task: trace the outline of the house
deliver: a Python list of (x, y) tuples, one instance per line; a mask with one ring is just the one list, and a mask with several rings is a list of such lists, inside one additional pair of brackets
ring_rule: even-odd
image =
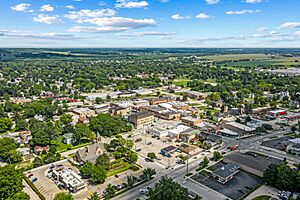
[(48, 152), (50, 148), (48, 144), (47, 146), (35, 146), (34, 148), (34, 152), (35, 154), (39, 154), (43, 152), (44, 151)]
[(97, 157), (107, 151), (105, 150), (104, 145), (103, 143), (94, 143), (82, 149), (79, 149), (75, 154), (75, 158), (78, 163), (83, 164), (88, 161), (92, 163), (93, 164), (95, 164)]
[(63, 135), (65, 145), (66, 144), (72, 144), (73, 140), (73, 133), (67, 133)]
[(260, 155), (250, 152), (248, 153), (232, 152), (223, 157), (223, 162), (228, 163), (232, 163), (240, 165), (240, 169), (260, 177), (263, 177), (263, 175), (266, 170), (270, 164), (277, 164), (281, 163), (281, 160), (275, 158), (262, 155)]
[(171, 145), (171, 146), (166, 147), (162, 149), (161, 149), (160, 153), (165, 156), (170, 157), (171, 157), (171, 153), (172, 155), (177, 149), (177, 147)]
[(218, 168), (212, 172), (212, 176), (219, 182), (223, 184), (225, 184), (229, 181), (234, 178), (234, 175), (238, 173), (241, 165), (232, 163), (223, 166), (219, 168)]
[(144, 112), (140, 112), (132, 114), (128, 117), (128, 121), (132, 123), (133, 123), (136, 128), (147, 126), (151, 126), (152, 125), (154, 121), (154, 117), (153, 113), (145, 111)]
[(75, 193), (85, 188), (86, 186), (86, 184), (82, 178), (71, 169), (63, 166), (61, 167), (57, 167), (52, 170), (52, 175), (53, 179), (63, 184), (65, 188), (69, 190), (71, 192)]
[(191, 155), (194, 153), (195, 153), (196, 149), (196, 147), (190, 145), (184, 144), (183, 144), (180, 146), (180, 150), (185, 153)]

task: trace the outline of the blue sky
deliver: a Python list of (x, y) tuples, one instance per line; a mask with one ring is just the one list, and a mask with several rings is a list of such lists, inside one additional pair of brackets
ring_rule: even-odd
[(300, 16), (299, 12), (300, 0), (2, 0), (0, 6), (0, 47), (300, 47)]

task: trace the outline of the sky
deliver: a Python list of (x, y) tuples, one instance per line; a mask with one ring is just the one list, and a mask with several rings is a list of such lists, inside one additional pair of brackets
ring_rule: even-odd
[(220, 48), (237, 47), (241, 48), (246, 47), (280, 47), (295, 48), (300, 47), (300, 0), (1, 0), (0, 7), (0, 47), (27, 47), (31, 48), (44, 47), (89, 47), (93, 48), (100, 47), (141, 47), (145, 48), (160, 47), (216, 47)]

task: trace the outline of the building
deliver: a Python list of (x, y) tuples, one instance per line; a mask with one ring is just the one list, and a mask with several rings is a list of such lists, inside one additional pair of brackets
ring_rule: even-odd
[(97, 159), (99, 155), (103, 154), (106, 150), (105, 151), (104, 144), (102, 143), (94, 143), (82, 149), (79, 149), (75, 154), (75, 159), (78, 163), (83, 164), (88, 161), (92, 163), (93, 164), (95, 164), (96, 160)]
[(163, 103), (169, 102), (170, 100), (166, 98), (162, 97), (160, 98), (153, 98), (149, 99), (150, 106), (151, 105), (157, 105)]
[(97, 114), (101, 113), (105, 113), (105, 114), (109, 113), (109, 108), (111, 107), (107, 104), (101, 104), (99, 105), (94, 105), (93, 108)]
[(129, 112), (131, 111), (131, 107), (122, 107), (118, 105), (113, 104), (113, 106), (112, 104), (109, 110), (109, 114), (114, 115), (125, 115)]
[(285, 115), (288, 113), (284, 110), (272, 110), (268, 112), (268, 116), (269, 115), (273, 117), (276, 117), (284, 115)]
[(252, 128), (243, 124), (242, 124), (235, 122), (228, 122), (223, 125), (221, 131), (220, 129), (220, 133), (224, 136), (238, 138), (245, 138), (251, 136), (255, 134), (255, 128)]
[(184, 117), (181, 119), (183, 123), (189, 126), (193, 127), (197, 127), (201, 125), (202, 124), (202, 120), (198, 118), (188, 117)]
[(146, 126), (150, 126), (152, 125), (154, 121), (154, 117), (153, 113), (145, 111), (144, 112), (140, 112), (136, 113), (133, 114), (128, 117), (129, 122), (133, 123), (136, 129), (137, 128)]
[(181, 114), (177, 112), (163, 107), (152, 105), (150, 106), (146, 106), (140, 107), (140, 110), (143, 111), (147, 111), (151, 112), (157, 117), (168, 120), (179, 120), (181, 116)]
[(218, 168), (212, 172), (212, 176), (219, 182), (223, 184), (225, 184), (229, 181), (234, 178), (234, 175), (238, 173), (241, 165), (232, 163), (233, 164), (228, 164), (223, 166), (219, 168)]
[(195, 91), (187, 91), (185, 94), (186, 96), (194, 99), (203, 99), (207, 98), (209, 94), (207, 93), (203, 93)]
[(145, 95), (150, 95), (154, 92), (153, 91), (152, 89), (136, 89), (138, 90), (133, 90), (131, 91), (137, 94), (138, 95), (142, 95), (140, 96)]
[(253, 120), (249, 121), (245, 124), (251, 128), (255, 129), (262, 126), (262, 123), (260, 121)]
[(135, 107), (145, 106), (149, 106), (149, 101), (141, 99), (135, 99), (137, 100), (133, 100), (133, 105), (137, 106)]
[(94, 115), (96, 114), (95, 111), (85, 107), (81, 107), (83, 108), (76, 108), (72, 109), (72, 112), (80, 116), (80, 115), (84, 115), (89, 117)]
[(253, 153), (252, 152), (248, 153), (231, 152), (231, 153), (226, 155), (223, 159), (223, 162), (228, 163), (232, 163), (240, 165), (240, 169), (260, 177), (263, 177), (263, 175), (266, 170), (270, 164), (278, 164), (282, 161), (280, 160), (275, 158), (262, 155), (260, 155)]
[(73, 142), (73, 133), (67, 133), (63, 135), (65, 145), (66, 144), (72, 144)]
[(196, 147), (186, 144), (182, 144), (180, 147), (180, 150), (185, 153), (191, 155), (193, 155), (196, 151)]
[(189, 141), (197, 136), (200, 132), (201, 131), (184, 125), (178, 125), (178, 126), (174, 128), (169, 131), (169, 137), (176, 136), (178, 140), (179, 138), (185, 141), (185, 142), (189, 142)]
[(166, 147), (162, 149), (161, 149), (160, 153), (165, 156), (170, 157), (171, 157), (171, 153), (172, 155), (177, 149), (177, 147), (171, 145), (171, 146)]
[(58, 181), (63, 184), (65, 188), (69, 190), (71, 192), (75, 193), (85, 188), (86, 186), (86, 184), (79, 175), (69, 168), (65, 168), (63, 165), (62, 167), (58, 167), (53, 169), (52, 172), (52, 176), (54, 179), (54, 180)]
[(34, 148), (34, 152), (35, 154), (39, 154), (43, 152), (44, 151), (48, 152), (50, 148), (48, 144), (47, 146), (35, 146)]

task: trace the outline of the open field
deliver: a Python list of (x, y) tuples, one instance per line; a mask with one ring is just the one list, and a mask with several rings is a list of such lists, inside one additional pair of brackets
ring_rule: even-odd
[(269, 55), (261, 54), (229, 54), (225, 55), (221, 55), (205, 56), (204, 56), (201, 58), (206, 59), (207, 59), (215, 61), (229, 61), (236, 60), (253, 59), (269, 59), (270, 57)]
[(175, 79), (173, 82), (174, 85), (179, 86), (187, 87), (187, 83), (191, 80), (189, 79)]
[(293, 58), (288, 57), (288, 58), (269, 59), (265, 59), (249, 61), (245, 61), (231, 62), (226, 63), (226, 66), (229, 67), (238, 67), (236, 66), (243, 67), (253, 67), (261, 65), (263, 66), (264, 65), (274, 66), (278, 65), (291, 66), (300, 66), (300, 57), (291, 57)]

